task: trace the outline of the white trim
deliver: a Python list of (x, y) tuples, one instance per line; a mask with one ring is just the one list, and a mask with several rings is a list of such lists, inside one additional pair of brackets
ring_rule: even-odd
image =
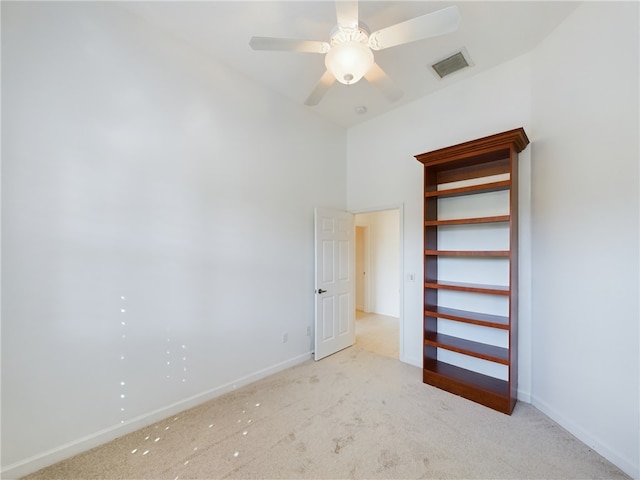
[(398, 220), (399, 224), (399, 242), (400, 248), (399, 257), (399, 284), (400, 288), (399, 297), (399, 312), (400, 316), (399, 323), (399, 336), (400, 340), (399, 351), (399, 359), (403, 359), (405, 355), (404, 341), (405, 337), (404, 330), (404, 305), (405, 301), (404, 294), (404, 284), (405, 280), (404, 267), (405, 262), (404, 255), (404, 204), (402, 203), (398, 206), (399, 216)]
[(598, 437), (593, 435), (585, 430), (579, 425), (566, 418), (563, 414), (556, 410), (543, 400), (533, 394), (532, 399), (532, 405), (580, 440), (633, 478), (637, 479), (640, 478), (640, 469), (637, 463), (634, 464), (633, 459), (625, 458), (609, 446), (601, 441)]
[(522, 402), (524, 403), (531, 404), (532, 402), (531, 392), (518, 389), (517, 392), (517, 400)]
[(399, 359), (403, 362), (409, 364), (418, 368), (421, 370), (423, 369), (423, 358), (407, 357), (404, 356)]
[(365, 268), (364, 311), (368, 313), (371, 312), (371, 286), (373, 277), (371, 267), (371, 233), (370, 224), (363, 225), (365, 236), (365, 249), (364, 254)]
[(364, 282), (364, 294), (363, 305), (356, 305), (356, 309), (360, 310), (366, 313), (369, 313), (371, 309), (370, 290), (371, 267), (370, 256), (370, 225), (366, 223), (359, 224), (355, 222), (355, 228), (359, 227), (363, 229), (364, 237), (364, 253), (363, 251), (365, 273)]
[(121, 424), (107, 428), (34, 456), (7, 466), (0, 473), (0, 477), (7, 480), (19, 478), (88, 450), (172, 416), (199, 405), (241, 387), (311, 359), (313, 353), (307, 352), (235, 380), (231, 382), (195, 395), (183, 400), (131, 419)]

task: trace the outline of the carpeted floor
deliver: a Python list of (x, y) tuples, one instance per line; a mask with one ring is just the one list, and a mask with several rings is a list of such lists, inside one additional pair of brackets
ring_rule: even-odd
[(30, 479), (189, 479), (260, 478), (319, 479), (365, 478), (402, 479), (438, 478), (571, 479), (620, 479), (629, 477), (530, 405), (518, 403), (511, 417), (421, 383), (421, 369), (373, 351), (362, 337), (355, 345), (318, 362), (311, 360), (214, 400), (26, 477)]
[(356, 311), (356, 344), (363, 349), (372, 352), (392, 358), (399, 359), (399, 319), (394, 317)]

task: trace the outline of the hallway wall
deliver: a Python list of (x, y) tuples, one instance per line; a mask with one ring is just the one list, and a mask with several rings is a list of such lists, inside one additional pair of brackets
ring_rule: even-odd
[(355, 218), (356, 225), (368, 225), (368, 241), (369, 270), (366, 274), (368, 279), (368, 312), (395, 317), (400, 317), (400, 243), (399, 210), (387, 210), (377, 212), (357, 214)]

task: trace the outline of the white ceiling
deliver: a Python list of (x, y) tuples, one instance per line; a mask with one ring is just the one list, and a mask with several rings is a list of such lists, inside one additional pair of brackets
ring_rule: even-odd
[[(483, 1), (449, 2), (415, 1), (384, 1), (360, 0), (359, 17), (372, 32), (390, 25), (452, 5), (458, 5), (461, 15), (460, 25), (455, 33), (398, 46), (373, 53), (376, 61), (405, 93), (400, 100), (391, 103), (374, 87), (363, 80), (350, 86), (336, 82), (318, 105), (309, 108), (339, 125), (349, 127), (429, 94), (439, 89), (530, 51), (578, 6), (580, 2), (540, 1), (487, 2)], [(175, 36), (246, 76), (302, 105), (325, 70), (323, 55), (310, 53), (255, 51), (248, 46), (251, 36), (277, 37), (327, 41), (336, 22), (334, 1), (198, 1), (124, 2), (119, 4), (135, 15)], [(442, 80), (432, 71), (431, 64), (463, 49), (467, 50), (473, 65)], [(355, 112), (356, 106), (367, 106), (367, 113), (360, 115)]]

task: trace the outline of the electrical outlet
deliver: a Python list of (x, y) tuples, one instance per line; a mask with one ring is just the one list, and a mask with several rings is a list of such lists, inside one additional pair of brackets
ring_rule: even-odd
[(282, 343), (287, 343), (288, 341), (288, 333), (286, 332), (284, 332), (282, 338)]

